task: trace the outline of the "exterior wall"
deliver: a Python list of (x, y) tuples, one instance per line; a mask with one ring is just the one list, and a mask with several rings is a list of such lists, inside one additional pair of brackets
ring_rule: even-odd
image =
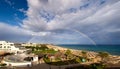
[(36, 57), (33, 57), (33, 61), (38, 61), (38, 56), (34, 56)]
[(19, 48), (16, 48), (14, 45), (14, 43), (4, 41), (0, 41), (0, 50), (3, 51), (11, 52), (15, 52), (19, 51)]
[(7, 66), (11, 65), (12, 66), (26, 66), (30, 65), (31, 67), (31, 62), (20, 62), (16, 63), (18, 62), (13, 63), (15, 62), (10, 62), (2, 61), (7, 64)]
[(11, 46), (13, 46), (15, 44), (13, 43), (6, 42), (4, 41), (0, 41), (0, 50), (11, 50)]
[(37, 43), (24, 43), (22, 44), (20, 45), (22, 46), (37, 46)]

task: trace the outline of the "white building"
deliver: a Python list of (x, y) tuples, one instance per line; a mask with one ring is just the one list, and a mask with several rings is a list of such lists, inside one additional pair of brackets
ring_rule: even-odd
[(17, 53), (15, 52), (19, 51), (19, 48), (16, 48), (14, 45), (14, 43), (4, 41), (0, 41), (0, 51), (3, 51)]
[(35, 47), (39, 44), (35, 43), (24, 43), (20, 45), (23, 46), (35, 46)]

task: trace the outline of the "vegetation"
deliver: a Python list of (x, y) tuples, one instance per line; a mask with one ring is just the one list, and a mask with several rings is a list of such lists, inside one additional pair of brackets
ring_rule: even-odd
[(83, 51), (81, 52), (83, 57), (86, 58), (87, 56), (87, 52), (85, 51)]
[(71, 51), (72, 50), (67, 49), (69, 50), (66, 50), (65, 54), (68, 55), (72, 54)]
[(101, 57), (104, 62), (104, 59), (109, 57), (109, 54), (106, 52), (99, 52), (98, 55), (99, 56)]
[(58, 52), (53, 49), (49, 49), (45, 50), (38, 50), (32, 51), (32, 53), (37, 54), (37, 55), (41, 53), (44, 54), (56, 54), (54, 53)]
[(41, 45), (33, 46), (26, 46), (26, 48), (31, 49), (33, 50), (31, 51), (40, 50), (47, 50), (49, 48), (44, 44), (39, 44)]
[(0, 56), (1, 57), (10, 55), (14, 55), (14, 53), (5, 53), (1, 55)]
[(48, 57), (44, 57), (43, 59), (45, 62), (45, 63), (49, 64), (50, 63), (50, 59)]
[(46, 63), (52, 65), (61, 66), (62, 65), (75, 64), (80, 62), (81, 61), (80, 58), (77, 62), (76, 59), (69, 60), (63, 61), (60, 60), (62, 59), (58, 57), (54, 59), (55, 61), (56, 62), (51, 62), (50, 57), (46, 56), (44, 56), (43, 59), (45, 62)]
[(105, 67), (106, 66), (101, 63), (94, 63), (90, 65), (90, 69), (104, 69)]
[(55, 49), (50, 49), (44, 44), (40, 44), (40, 45), (35, 46), (37, 47), (29, 46), (25, 47), (32, 50), (32, 53), (37, 54), (37, 55), (41, 53), (44, 54), (54, 54), (58, 51), (53, 50)]
[[(53, 50), (55, 49), (50, 49), (44, 44), (39, 44), (41, 45), (37, 45), (36, 47), (31, 46), (29, 47), (25, 47), (32, 50), (32, 53), (39, 55), (39, 54), (43, 54), (47, 55), (43, 57), (43, 59), (45, 62), (46, 63), (51, 65), (55, 65), (59, 66), (63, 65), (74, 64), (88, 61), (89, 60), (91, 59), (87, 59), (87, 53), (88, 52), (84, 51), (81, 52), (82, 56), (80, 57), (81, 56), (76, 56), (72, 54), (71, 50), (67, 49), (69, 50), (65, 50), (67, 51), (63, 54), (66, 58), (66, 60), (62, 61), (60, 57), (61, 56), (56, 57), (58, 56), (55, 56), (58, 51)], [(103, 69), (104, 67), (104, 65), (103, 64), (93, 63), (95, 64), (91, 64), (90, 67), (92, 69)], [(99, 52), (98, 56), (99, 56), (103, 59), (107, 58), (109, 55), (108, 53), (104, 52)], [(54, 59), (55, 62), (50, 61), (53, 60), (49, 58), (51, 57), (49, 56), (54, 55), (53, 61)], [(61, 54), (58, 53), (58, 55), (61, 55)]]
[(1, 66), (6, 66), (8, 64), (3, 63), (1, 64), (0, 65)]
[[(71, 56), (74, 56), (71, 51), (72, 50), (67, 49), (69, 50), (66, 50), (65, 54), (67, 58), (67, 60), (65, 61), (61, 61), (61, 58), (57, 57), (57, 59), (55, 56), (55, 61), (57, 62), (50, 62), (50, 58), (48, 56), (44, 58), (44, 61), (49, 64), (54, 65), (65, 65), (78, 63), (85, 62), (87, 60), (86, 58), (82, 57), (75, 57), (75, 58)], [(85, 61), (83, 61), (84, 59)]]
[(65, 68), (66, 69), (89, 69), (87, 65), (82, 65), (78, 66), (73, 66)]
[(100, 63), (94, 63), (90, 65), (82, 65), (69, 67), (65, 68), (66, 69), (105, 69), (105, 65), (104, 65)]
[(57, 57), (59, 58), (55, 58), (56, 61), (61, 61), (61, 58)]
[(81, 63), (82, 62), (81, 59), (82, 58), (76, 57), (76, 62)]
[[(61, 66), (62, 65), (74, 64), (79, 63), (74, 59), (71, 60), (63, 61), (51, 62), (50, 62), (47, 60), (49, 62), (45, 62), (51, 65)], [(44, 60), (46, 61), (46, 59)]]
[(66, 59), (72, 59), (73, 58), (73, 54), (72, 54), (71, 50), (67, 49), (69, 50), (66, 50), (65, 55), (66, 55)]

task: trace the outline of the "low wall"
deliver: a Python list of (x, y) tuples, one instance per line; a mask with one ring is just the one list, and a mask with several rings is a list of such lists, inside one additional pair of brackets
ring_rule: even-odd
[(14, 62), (16, 63), (12, 62), (3, 61), (3, 63), (6, 63), (8, 67), (9, 66), (29, 66), (27, 65), (31, 66), (31, 62)]

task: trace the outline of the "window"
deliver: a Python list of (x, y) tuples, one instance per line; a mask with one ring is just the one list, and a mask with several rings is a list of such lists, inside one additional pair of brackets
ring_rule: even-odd
[(6, 46), (3, 47), (6, 48)]
[(12, 46), (13, 46), (13, 44), (9, 44)]
[(1, 46), (0, 46), (1, 49), (3, 47)]
[(10, 48), (10, 46), (6, 47), (9, 48)]

